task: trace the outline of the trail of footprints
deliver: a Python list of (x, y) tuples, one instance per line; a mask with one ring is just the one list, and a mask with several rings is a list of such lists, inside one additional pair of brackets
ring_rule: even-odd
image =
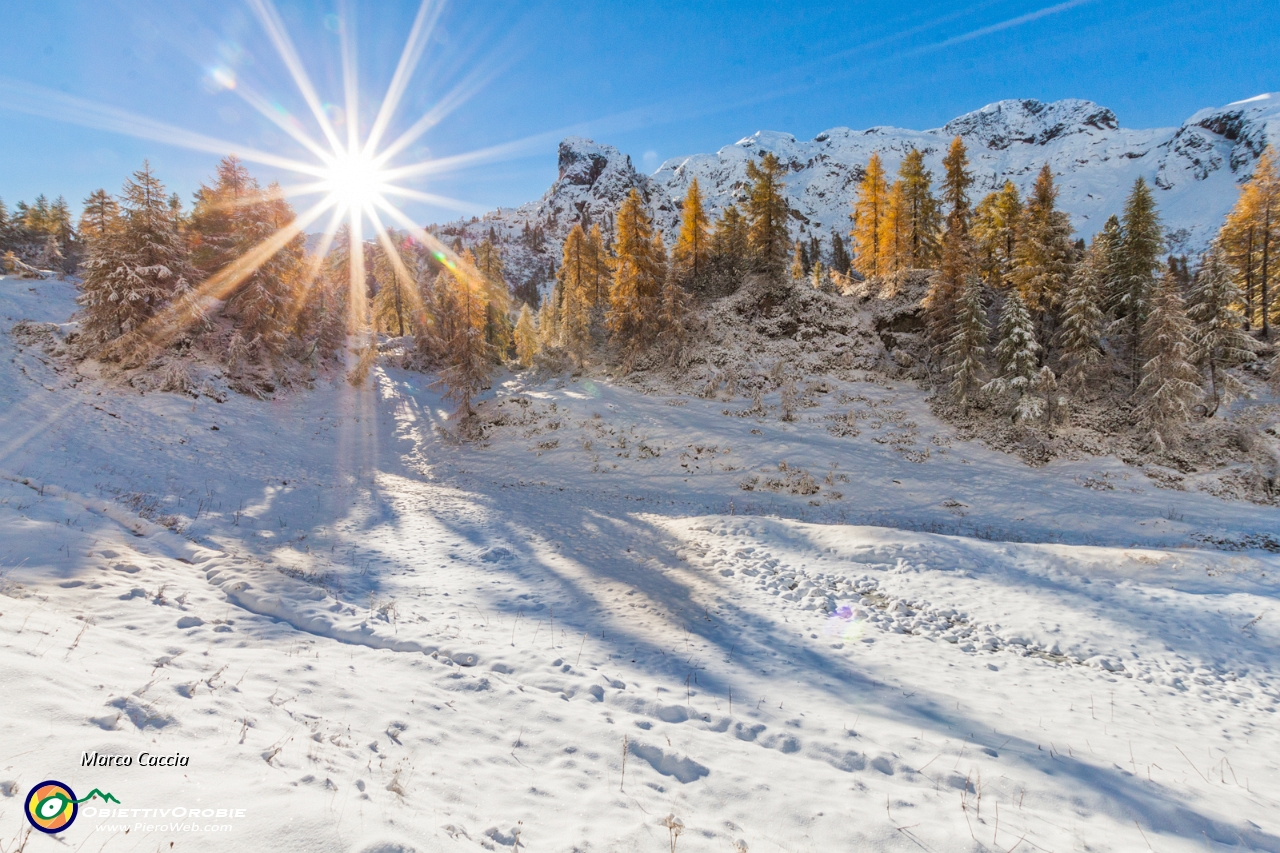
[[(849, 574), (826, 572), (811, 567), (791, 565), (758, 545), (744, 544), (744, 540), (721, 544), (713, 540), (688, 547), (678, 555), (725, 578), (737, 578), (785, 606), (831, 620), (846, 622), (853, 631), (839, 631), (846, 637), (861, 634), (852, 641), (874, 642), (874, 635), (856, 629), (865, 625), (886, 634), (908, 635), (949, 643), (965, 654), (1004, 652), (1041, 659), (1058, 665), (1090, 667), (1111, 678), (1126, 677), (1180, 691), (1197, 690), (1204, 699), (1250, 705), (1272, 714), (1280, 709), (1280, 690), (1269, 677), (1233, 671), (1209, 662), (1194, 662), (1181, 657), (1165, 661), (1131, 658), (1123, 662), (1112, 655), (1097, 653), (1066, 653), (1057, 642), (1044, 644), (997, 624), (986, 624), (955, 608), (934, 605), (925, 600), (901, 598), (887, 592), (869, 572), (884, 573), (886, 566), (845, 562)], [(758, 532), (748, 528), (718, 526), (695, 528), (721, 538)], [(832, 644), (843, 648), (844, 640)]]

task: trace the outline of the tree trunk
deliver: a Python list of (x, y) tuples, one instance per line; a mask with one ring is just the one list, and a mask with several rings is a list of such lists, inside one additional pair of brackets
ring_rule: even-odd
[(1245, 298), (1246, 308), (1244, 322), (1244, 331), (1251, 331), (1254, 311), (1253, 300), (1254, 289), (1253, 284), (1254, 226), (1249, 226), (1246, 247), (1245, 282)]
[(1263, 339), (1267, 338), (1269, 334), (1269, 251), (1271, 240), (1271, 228), (1272, 206), (1271, 200), (1269, 198), (1266, 204), (1263, 224), (1262, 245), (1261, 291), (1262, 327)]

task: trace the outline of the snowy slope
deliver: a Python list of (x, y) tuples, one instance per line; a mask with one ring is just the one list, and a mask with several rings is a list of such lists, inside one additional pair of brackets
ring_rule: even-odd
[(674, 239), (679, 219), (679, 202), (696, 176), (713, 212), (745, 198), (747, 162), (770, 150), (787, 166), (787, 190), (794, 236), (816, 235), (828, 242), (832, 228), (847, 232), (854, 192), (870, 154), (878, 151), (892, 173), (905, 153), (912, 147), (922, 150), (936, 178), (949, 141), (958, 134), (965, 140), (975, 178), (974, 199), (1012, 179), (1025, 194), (1046, 162), (1059, 179), (1061, 207), (1070, 213), (1077, 234), (1090, 237), (1112, 213), (1118, 213), (1133, 182), (1140, 176), (1158, 188), (1156, 197), (1173, 249), (1192, 252), (1203, 247), (1217, 229), (1266, 144), (1280, 140), (1280, 94), (1269, 94), (1197, 113), (1178, 128), (1139, 130), (1123, 128), (1112, 111), (1088, 101), (1066, 100), (1046, 104), (1035, 100), (1002, 100), (927, 132), (881, 127), (863, 130), (835, 127), (805, 142), (785, 133), (762, 131), (716, 152), (669, 159), (650, 177), (636, 171), (629, 157), (610, 146), (579, 138), (564, 139), (559, 148), (559, 178), (542, 198), (514, 209), (499, 209), (475, 223), (448, 226), (478, 240), (491, 229), (514, 242), (526, 225), (542, 225), (549, 236), (548, 250), (539, 256), (510, 241), (507, 253), (517, 275), (557, 253), (559, 242), (583, 213), (605, 226), (630, 188), (640, 189), (669, 241)]
[[(1156, 488), (1137, 470), (1108, 459), (1033, 468), (952, 436), (915, 391), (870, 383), (836, 383), (828, 398), (855, 394), (868, 413), (859, 435), (832, 435), (821, 407), (794, 423), (733, 414), (748, 402), (652, 396), (588, 380), (540, 383), (509, 375), (495, 386), (486, 440), (459, 446), (430, 377), (381, 368), (367, 389), (323, 380), (314, 392), (272, 401), (126, 393), (75, 372), (11, 327), (18, 318), (61, 324), (73, 310), (71, 285), (0, 278), (0, 762), (0, 845), (21, 845), (21, 795), (43, 778), (111, 792), (124, 808), (242, 808), (246, 814), (175, 832), (160, 814), (100, 817), (88, 809), (61, 838), (75, 850), (288, 850), (393, 853), (484, 850), (670, 851), (669, 814), (683, 824), (677, 851), (1280, 850), (1279, 555), (1246, 547), (1248, 537), (1280, 530), (1280, 510)], [(83, 752), (188, 756), (182, 768), (81, 768)], [(1242, 543), (1238, 552), (1199, 549), (1196, 533)], [(26, 851), (65, 849), (63, 842), (35, 835)]]

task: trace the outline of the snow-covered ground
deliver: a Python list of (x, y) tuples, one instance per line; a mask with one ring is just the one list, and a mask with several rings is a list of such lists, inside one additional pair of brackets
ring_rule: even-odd
[[(45, 778), (111, 793), (130, 814), (101, 818), (94, 799), (62, 835), (28, 837), (25, 850), (642, 851), (676, 851), (1280, 850), (1279, 554), (1244, 547), (1280, 530), (1280, 511), (1157, 487), (1142, 471), (1107, 458), (1035, 468), (949, 434), (913, 388), (834, 383), (792, 422), (746, 414), (752, 401), (652, 396), (595, 380), (503, 378), (492, 391), (503, 401), (483, 442), (457, 444), (429, 377), (384, 368), (364, 390), (331, 381), (272, 402), (122, 392), (73, 371), (7, 332), (17, 319), (64, 324), (73, 310), (71, 284), (3, 278), (0, 287), (0, 851), (22, 848), (24, 794)], [(186, 766), (81, 767), (83, 753), (187, 756)], [(215, 810), (183, 830), (173, 809)], [(1237, 551), (1205, 550), (1196, 536), (1242, 544)]]

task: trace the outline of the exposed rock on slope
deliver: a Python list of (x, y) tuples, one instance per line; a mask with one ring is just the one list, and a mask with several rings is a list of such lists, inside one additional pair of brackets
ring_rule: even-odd
[[(637, 172), (628, 156), (610, 146), (571, 136), (559, 145), (559, 177), (542, 198), (513, 209), (499, 209), (474, 222), (457, 222), (445, 227), (448, 233), (479, 241), (492, 228), (502, 241), (510, 272), (519, 279), (559, 257), (559, 245), (573, 224), (584, 219), (610, 230), (613, 215), (630, 188), (638, 188), (670, 243), (678, 227), (680, 203), (692, 178), (698, 178), (712, 213), (746, 197), (746, 163), (770, 150), (786, 165), (787, 194), (794, 236), (817, 235), (827, 242), (832, 229), (847, 230), (853, 194), (870, 153), (879, 152), (889, 170), (896, 170), (904, 153), (913, 147), (924, 151), (929, 168), (938, 176), (947, 144), (955, 134), (965, 139), (976, 181), (976, 197), (1012, 179), (1025, 193), (1046, 161), (1059, 177), (1060, 200), (1078, 234), (1088, 237), (1121, 207), (1130, 185), (1141, 175), (1158, 188), (1157, 201), (1174, 249), (1196, 250), (1208, 242), (1236, 197), (1238, 182), (1248, 177), (1265, 144), (1280, 142), (1280, 94), (1270, 94), (1196, 113), (1179, 128), (1137, 130), (1122, 128), (1113, 111), (1087, 101), (1008, 100), (994, 103), (927, 132), (881, 127), (858, 131), (838, 126), (804, 142), (786, 133), (762, 131), (715, 152), (667, 160), (651, 177)], [(525, 230), (537, 228), (546, 236), (541, 245), (520, 239)]]

